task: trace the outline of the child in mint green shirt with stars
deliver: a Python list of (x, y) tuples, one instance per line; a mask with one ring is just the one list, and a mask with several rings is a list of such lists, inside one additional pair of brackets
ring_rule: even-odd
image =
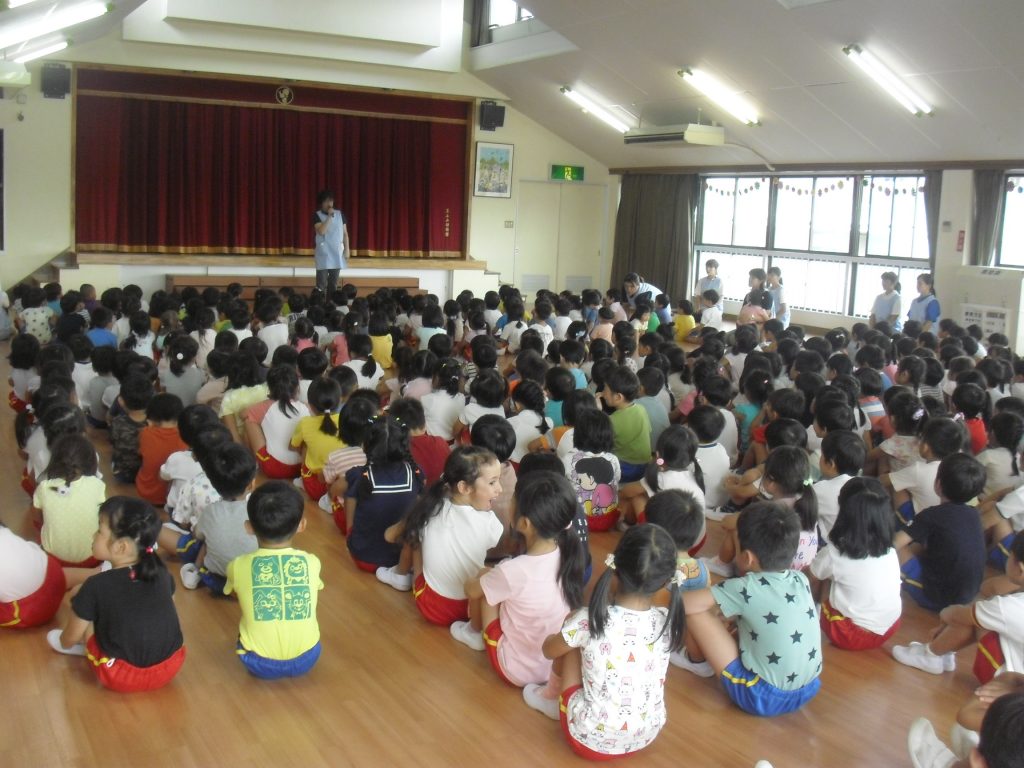
[[(821, 639), (817, 612), (807, 579), (801, 572), (788, 569), (799, 546), (801, 523), (795, 510), (775, 502), (755, 502), (740, 512), (737, 527), (740, 550), (737, 561), (741, 575), (706, 589), (683, 593), (687, 617), (687, 629), (722, 684), (729, 698), (746, 713), (762, 716), (773, 716), (795, 711), (812, 699), (819, 691), (822, 666)], [(715, 614), (720, 609), (725, 618), (736, 618), (737, 632), (735, 639)], [(687, 643), (691, 661), (699, 654)]]

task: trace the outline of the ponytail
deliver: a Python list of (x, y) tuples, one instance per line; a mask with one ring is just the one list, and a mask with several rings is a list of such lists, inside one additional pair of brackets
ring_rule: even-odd
[(324, 434), (331, 436), (338, 436), (338, 426), (333, 417), (334, 414), (330, 412), (325, 412), (320, 425), (319, 431)]
[(538, 428), (541, 435), (546, 434), (550, 428), (544, 411), (545, 405), (544, 393), (539, 384), (530, 380), (523, 380), (517, 387), (512, 396), (513, 401), (518, 402), (526, 410), (531, 410), (539, 416), (540, 422)]
[(793, 508), (801, 521), (801, 531), (809, 531), (814, 529), (818, 521), (818, 506), (816, 496), (812, 486), (809, 482), (805, 482), (803, 489), (796, 501)]
[(138, 338), (133, 330), (122, 342), (121, 345), (121, 349), (127, 351), (133, 351), (138, 345)]
[(608, 566), (599, 578), (592, 592), (588, 606), (588, 618), (592, 637), (601, 638), (604, 633), (604, 629), (608, 619), (608, 611), (611, 589), (611, 582), (614, 571), (613, 566)]
[(583, 606), (585, 555), (584, 546), (573, 526), (574, 520), (567, 528), (559, 532), (555, 538), (560, 554), (560, 563), (558, 579), (563, 596), (570, 610), (575, 610)]
[(443, 474), (441, 479), (432, 484), (410, 509), (404, 518), (403, 543), (416, 547), (422, 543), (423, 532), (430, 520), (438, 514), (450, 496), (450, 486)]
[(371, 352), (367, 357), (361, 368), (361, 375), (368, 378), (372, 377), (376, 374), (378, 366)]

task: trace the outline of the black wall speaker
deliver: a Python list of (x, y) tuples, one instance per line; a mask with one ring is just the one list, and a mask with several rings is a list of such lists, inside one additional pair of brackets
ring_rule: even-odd
[(43, 65), (41, 73), (41, 90), (44, 98), (55, 98), (64, 99), (70, 92), (71, 72), (69, 67), (58, 63), (48, 62)]
[(505, 107), (493, 101), (484, 101), (480, 103), (479, 120), (479, 126), (481, 130), (489, 131), (493, 131), (497, 128), (503, 127), (505, 116)]

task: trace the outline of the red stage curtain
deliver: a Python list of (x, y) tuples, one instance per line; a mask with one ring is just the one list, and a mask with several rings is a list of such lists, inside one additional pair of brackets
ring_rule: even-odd
[(80, 250), (134, 252), (269, 254), (310, 254), (313, 247), (312, 217), (317, 190), (330, 187), (348, 220), (353, 255), (455, 258), (464, 256), (469, 103), (456, 101), (294, 87), (296, 98), (290, 107), (273, 103), (275, 84), (84, 70), (78, 75), (76, 159), (76, 240)]

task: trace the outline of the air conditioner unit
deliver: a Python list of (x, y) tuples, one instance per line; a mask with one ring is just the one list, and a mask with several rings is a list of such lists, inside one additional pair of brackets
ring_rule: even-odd
[(722, 146), (725, 142), (724, 128), (717, 126), (694, 124), (666, 126), (633, 129), (628, 131), (624, 134), (624, 141), (625, 145), (642, 144), (676, 143), (709, 146)]

